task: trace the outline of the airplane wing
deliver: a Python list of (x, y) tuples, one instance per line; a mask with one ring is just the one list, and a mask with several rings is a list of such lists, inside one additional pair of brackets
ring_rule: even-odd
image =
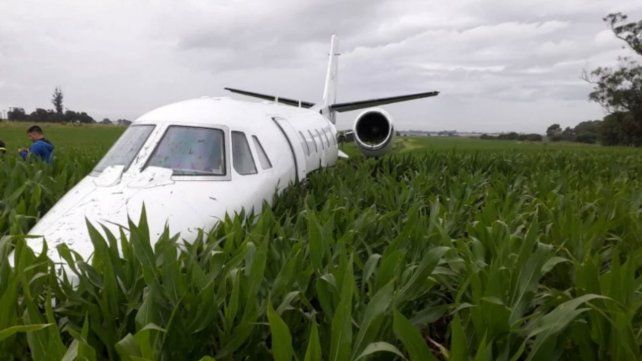
[(343, 112), (372, 107), (378, 105), (388, 104), (393, 103), (428, 97), (436, 96), (440, 93), (436, 91), (430, 91), (432, 92), (427, 92), (411, 94), (399, 96), (375, 99), (366, 100), (351, 102), (341, 103), (337, 103), (330, 106), (330, 109), (337, 112)]
[[(433, 91), (429, 92), (424, 92), (391, 97), (365, 100), (342, 103), (336, 103), (329, 106), (329, 110), (337, 112), (342, 112), (356, 110), (375, 106), (423, 98), (436, 96), (440, 93), (437, 91)], [(258, 93), (237, 89), (227, 87), (223, 89), (231, 92), (276, 102), (288, 105), (306, 108), (312, 108), (315, 104), (311, 102), (279, 97), (272, 95)]]
[(312, 108), (315, 104), (310, 102), (292, 99), (280, 97), (272, 95), (258, 93), (237, 89), (225, 87), (224, 89), (234, 93), (236, 93), (248, 96), (276, 102), (288, 105), (306, 108)]

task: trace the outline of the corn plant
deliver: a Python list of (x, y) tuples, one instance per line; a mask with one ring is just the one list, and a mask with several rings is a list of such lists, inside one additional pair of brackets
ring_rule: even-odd
[[(22, 234), (30, 222), (13, 227), (22, 216), (36, 218), (90, 166), (74, 173), (71, 159), (55, 165), (55, 172), (34, 164), (16, 163), (12, 171), (32, 180), (44, 190), (38, 197), (23, 189), (12, 199), (0, 244), (0, 359), (71, 360), (392, 360), (639, 360), (642, 335), (642, 238), (642, 154), (633, 150), (595, 150), (437, 150), (397, 154), (377, 160), (354, 159), (313, 174), (306, 182), (291, 186), (260, 214), (229, 216), (213, 230), (204, 230), (195, 242), (185, 245), (179, 235), (166, 232), (157, 239), (150, 239), (146, 216), (130, 221), (127, 232), (112, 233), (98, 224), (87, 224), (95, 251), (88, 261), (64, 245), (57, 247), (65, 265), (54, 264), (43, 251), (26, 248)], [(5, 194), (12, 196), (22, 185), (6, 180)]]

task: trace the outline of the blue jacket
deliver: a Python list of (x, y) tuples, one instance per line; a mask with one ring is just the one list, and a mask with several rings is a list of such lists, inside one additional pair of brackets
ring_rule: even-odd
[(29, 148), (29, 152), (39, 157), (39, 158), (47, 163), (51, 163), (53, 156), (54, 145), (48, 140), (44, 138), (34, 141)]

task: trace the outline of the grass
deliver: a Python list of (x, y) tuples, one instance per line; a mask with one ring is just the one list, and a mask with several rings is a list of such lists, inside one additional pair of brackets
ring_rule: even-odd
[(490, 151), (514, 150), (519, 151), (539, 151), (556, 150), (589, 151), (606, 151), (610, 153), (617, 151), (630, 151), (635, 152), (640, 151), (627, 147), (605, 147), (595, 144), (586, 144), (574, 142), (552, 142), (546, 141), (538, 142), (522, 141), (500, 140), (486, 140), (478, 138), (456, 137), (399, 137), (395, 140), (402, 145), (402, 152), (408, 152), (440, 150)]
[[(66, 151), (76, 147), (79, 150), (86, 150), (92, 153), (103, 154), (116, 140), (124, 131), (126, 127), (116, 126), (92, 125), (64, 125), (58, 124), (45, 123), (40, 124), (47, 138), (60, 150)], [(26, 135), (26, 130), (33, 124), (28, 122), (14, 122), (2, 121), (0, 124), (0, 139), (6, 143), (8, 153), (12, 153), (16, 152), (18, 148), (25, 148), (29, 146), (30, 142)]]
[[(557, 360), (639, 360), (642, 331), (642, 154), (639, 149), (620, 149), (564, 144), (524, 144), (512, 142), (427, 138), (396, 141), (395, 153), (376, 161), (356, 157), (312, 174), (307, 182), (290, 187), (270, 209), (245, 221), (243, 215), (226, 219), (219, 227), (190, 245), (177, 246), (178, 237), (168, 234), (151, 241), (144, 216), (130, 223), (130, 236), (103, 234), (90, 227), (96, 253), (88, 263), (63, 246), (57, 250), (70, 262), (74, 283), (59, 275), (52, 261), (27, 248), (16, 224), (21, 217), (36, 217), (93, 166), (101, 151), (91, 149), (62, 153), (53, 168), (10, 160), (2, 178), (19, 179), (2, 186), (17, 193), (11, 204), (24, 204), (25, 212), (14, 212), (0, 231), (11, 235), (0, 240), (0, 359), (212, 360), (272, 359), (281, 360)], [(18, 190), (26, 182), (28, 190)]]
[[(393, 141), (393, 150), (397, 153), (419, 153), (435, 151), (492, 152), (515, 151), (519, 152), (562, 151), (590, 152), (623, 153), (639, 154), (639, 149), (628, 147), (605, 147), (595, 144), (587, 144), (572, 142), (552, 142), (544, 141), (540, 142), (497, 140), (485, 140), (478, 138), (456, 137), (445, 137), (436, 136), (432, 137), (396, 137)], [(343, 145), (343, 151), (352, 156), (360, 157), (360, 153), (354, 144), (350, 143)]]
[(7, 153), (0, 158), (0, 192), (2, 196), (0, 203), (0, 236), (8, 234), (18, 234), (27, 232), (44, 213), (68, 190), (90, 172), (97, 162), (124, 130), (124, 127), (96, 125), (90, 126), (81, 126), (54, 124), (40, 124), (45, 134), (55, 145), (55, 160), (52, 167), (38, 162), (24, 162), (18, 156), (16, 149), (29, 146), (30, 142), (25, 133), (31, 123), (11, 122), (2, 121), (0, 125), (0, 139), (6, 143)]

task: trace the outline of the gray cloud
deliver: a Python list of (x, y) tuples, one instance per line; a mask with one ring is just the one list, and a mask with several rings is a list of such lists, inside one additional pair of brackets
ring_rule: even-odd
[[(399, 124), (397, 128), (542, 131), (553, 121), (566, 125), (603, 116), (601, 108), (585, 100), (591, 86), (580, 79), (582, 70), (615, 63), (619, 55), (629, 54), (600, 19), (609, 12), (625, 11), (634, 19), (642, 18), (642, 7), (637, 0), (605, 1), (567, 0), (563, 1), (527, 0), (518, 2), (498, 0), (444, 2), (419, 0), (386, 1), (239, 1), (214, 2), (166, 0), (129, 2), (68, 0), (56, 2), (6, 0), (0, 3), (0, 109), (11, 106), (48, 107), (53, 87), (62, 86), (68, 108), (87, 111), (96, 117), (134, 117), (165, 103), (203, 95), (223, 95), (222, 86), (234, 86), (314, 101), (320, 97), (330, 34), (337, 33), (341, 38), (340, 79), (339, 100), (348, 100), (435, 89), (442, 91), (438, 98), (387, 106)], [(341, 115), (339, 127), (347, 128), (356, 114)]]

